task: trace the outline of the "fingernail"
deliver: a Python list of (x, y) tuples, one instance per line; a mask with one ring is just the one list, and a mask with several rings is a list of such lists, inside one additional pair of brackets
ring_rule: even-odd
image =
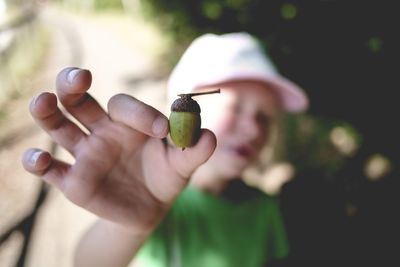
[(75, 78), (79, 73), (82, 70), (78, 68), (74, 68), (76, 69), (72, 69), (69, 73), (68, 71), (67, 78), (68, 83), (72, 83)]
[(41, 94), (40, 92), (40, 94), (35, 96), (32, 100), (31, 103), (32, 101), (33, 105), (36, 105), (37, 102), (40, 97), (41, 96), (45, 94), (43, 91)]
[(38, 150), (34, 152), (33, 153), (30, 157), (29, 160), (29, 164), (32, 165), (36, 165), (36, 163), (38, 159), (43, 152), (39, 150)]
[(168, 122), (164, 117), (160, 116), (159, 117), (155, 119), (152, 125), (152, 130), (155, 135), (160, 136), (165, 132), (166, 132), (166, 128), (168, 127)]
[(38, 95), (34, 97), (31, 102), (33, 105), (36, 105), (36, 103), (38, 99)]

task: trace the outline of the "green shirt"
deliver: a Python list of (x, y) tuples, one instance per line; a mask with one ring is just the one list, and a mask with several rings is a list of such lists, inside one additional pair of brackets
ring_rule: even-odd
[(165, 267), (170, 266), (181, 267), (259, 267), (264, 265), (269, 259), (285, 257), (289, 251), (277, 200), (260, 192), (250, 199), (236, 203), (198, 190), (193, 187), (188, 187), (180, 195), (169, 213), (159, 227), (146, 242), (138, 254), (138, 261), (147, 267)]

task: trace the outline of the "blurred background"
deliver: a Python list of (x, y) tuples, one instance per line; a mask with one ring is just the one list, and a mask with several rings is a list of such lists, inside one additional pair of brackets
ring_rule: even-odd
[[(399, 130), (396, 119), (400, 106), (394, 92), (399, 89), (398, 76), (399, 49), (398, 27), (400, 18), (393, 2), (384, 0), (363, 2), (332, 0), (296, 1), (262, 0), (141, 0), (0, 0), (0, 266), (71, 266), (71, 257), (77, 239), (94, 219), (91, 215), (70, 204), (56, 191), (43, 185), (37, 178), (24, 172), (20, 163), (20, 157), (25, 148), (35, 146), (45, 148), (68, 160), (69, 156), (49, 140), (34, 124), (28, 113), (29, 100), (40, 91), (53, 91), (55, 75), (65, 66), (74, 66), (91, 69), (93, 76), (93, 85), (90, 91), (103, 106), (114, 93), (130, 93), (165, 112), (165, 82), (172, 67), (193, 38), (205, 32), (217, 32), (247, 31), (258, 37), (282, 74), (301, 85), (310, 97), (311, 107), (307, 113), (285, 117), (281, 126), (284, 130), (275, 153), (274, 164), (270, 166), (260, 185), (267, 193), (276, 195), (280, 198), (291, 247), (290, 257), (274, 266), (400, 266), (397, 254), (399, 199)], [(276, 184), (271, 177), (281, 177), (281, 183)]]

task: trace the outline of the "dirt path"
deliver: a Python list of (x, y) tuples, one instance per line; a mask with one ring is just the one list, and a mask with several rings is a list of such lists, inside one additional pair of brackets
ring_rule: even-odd
[[(128, 18), (115, 18), (115, 16), (90, 16), (66, 13), (50, 7), (44, 10), (41, 18), (48, 27), (51, 37), (48, 55), (38, 74), (28, 82), (24, 95), (9, 104), (7, 120), (1, 123), (0, 146), (0, 233), (15, 223), (31, 210), (40, 188), (40, 180), (24, 171), (20, 163), (20, 156), (25, 148), (34, 146), (49, 149), (51, 145), (50, 139), (35, 126), (28, 113), (29, 100), (40, 91), (54, 91), (54, 77), (65, 66), (76, 66), (89, 69), (93, 72), (93, 84), (90, 91), (103, 107), (111, 96), (117, 93), (129, 93), (163, 110), (165, 95), (162, 93), (165, 85), (165, 79), (157, 74), (155, 66), (159, 39), (157, 35)], [(80, 235), (95, 218), (90, 214), (71, 204), (56, 190), (50, 189), (49, 195), (41, 209), (35, 226), (26, 266), (45, 267), (49, 266), (66, 267), (72, 266), (71, 257), (75, 245)], [(4, 247), (0, 247), (0, 266), (14, 266), (21, 244), (21, 236), (13, 235)], [(70, 160), (69, 156), (59, 148), (57, 154), (65, 160)]]

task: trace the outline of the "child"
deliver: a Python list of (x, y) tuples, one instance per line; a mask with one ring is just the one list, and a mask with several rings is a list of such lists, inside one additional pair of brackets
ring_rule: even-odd
[[(75, 158), (74, 164), (70, 165), (53, 158), (48, 152), (31, 148), (24, 153), (23, 162), (25, 169), (60, 189), (70, 201), (99, 216), (99, 220), (82, 238), (76, 252), (75, 266), (127, 266), (133, 258), (141, 266), (231, 266), (262, 266), (272, 259), (286, 256), (288, 250), (278, 205), (274, 199), (242, 183), (243, 172), (258, 161), (260, 150), (268, 144), (271, 124), (280, 112), (300, 112), (307, 108), (308, 100), (301, 88), (279, 75), (254, 38), (246, 33), (233, 33), (221, 35), (207, 34), (196, 39), (189, 47), (171, 74), (168, 84), (168, 90), (170, 103), (180, 93), (221, 89), (221, 94), (196, 97), (202, 109), (201, 115), (204, 128), (199, 140), (195, 146), (182, 150), (164, 142), (169, 130), (167, 117), (152, 107), (128, 95), (116, 95), (109, 100), (106, 112), (86, 91), (90, 88), (91, 76), (90, 71), (67, 67), (57, 76), (57, 94), (43, 93), (32, 101), (30, 111), (39, 126), (45, 130), (56, 142), (68, 150)], [(57, 106), (57, 98), (63, 104), (66, 110), (86, 127), (89, 133), (84, 132), (64, 115)]]

